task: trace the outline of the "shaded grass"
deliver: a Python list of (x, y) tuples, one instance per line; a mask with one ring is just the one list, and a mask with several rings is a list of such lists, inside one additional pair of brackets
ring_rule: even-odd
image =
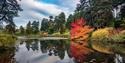
[(14, 45), (16, 40), (17, 40), (16, 36), (13, 35), (0, 32), (0, 46), (3, 46), (7, 47), (12, 46)]

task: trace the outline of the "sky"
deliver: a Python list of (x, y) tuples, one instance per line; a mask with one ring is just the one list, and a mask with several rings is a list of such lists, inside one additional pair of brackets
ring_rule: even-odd
[(18, 2), (20, 3), (18, 4), (20, 4), (22, 9), (24, 10), (20, 12), (19, 13), (19, 17), (15, 17), (14, 20), (14, 21), (17, 26), (18, 27), (22, 25), (22, 26), (26, 26), (26, 25), (30, 20), (31, 22), (35, 20), (42, 21), (42, 18), (48, 18), (50, 16), (55, 16), (62, 12), (64, 12), (68, 18), (68, 15), (73, 13), (76, 7), (76, 4), (79, 3), (79, 0), (22, 0)]

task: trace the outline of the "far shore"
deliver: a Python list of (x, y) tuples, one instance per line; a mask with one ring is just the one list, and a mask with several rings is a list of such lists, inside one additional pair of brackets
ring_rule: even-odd
[(61, 37), (38, 37), (40, 38), (36, 37), (31, 37), (19, 36), (18, 39), (27, 40), (28, 39), (32, 39), (45, 40), (63, 40), (61, 39), (65, 40), (69, 38)]

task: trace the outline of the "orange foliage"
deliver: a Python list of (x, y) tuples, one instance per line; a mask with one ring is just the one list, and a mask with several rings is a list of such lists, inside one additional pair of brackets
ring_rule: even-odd
[(43, 36), (48, 36), (48, 32), (40, 32), (40, 35)]
[(72, 28), (71, 29), (70, 33), (71, 37), (70, 35), (71, 43), (71, 47), (70, 45), (71, 49), (71, 55), (80, 63), (82, 63), (85, 59), (87, 54), (89, 54), (92, 50), (91, 51), (88, 47), (87, 49), (88, 41), (88, 37), (89, 37), (88, 33), (89, 33), (94, 29), (89, 26), (85, 26), (85, 22), (86, 24), (85, 20), (81, 18), (82, 19), (78, 19), (77, 21), (71, 23)]

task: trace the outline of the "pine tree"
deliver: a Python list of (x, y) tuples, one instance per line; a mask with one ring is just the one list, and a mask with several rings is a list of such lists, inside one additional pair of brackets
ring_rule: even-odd
[(0, 0), (0, 24), (4, 22), (5, 22), (10, 25), (12, 26), (16, 26), (15, 25), (13, 21), (13, 18), (18, 16), (18, 12), (23, 10), (21, 8), (20, 6), (17, 1), (18, 0)]
[(66, 24), (65, 24), (68, 29), (72, 28), (71, 27), (70, 25), (72, 21), (73, 23), (74, 19), (73, 16), (74, 15), (70, 14), (67, 19)]
[(48, 32), (49, 27), (48, 23), (48, 19), (44, 18), (43, 18), (41, 23), (41, 27), (40, 30), (46, 32)]
[(28, 35), (32, 34), (32, 31), (31, 22), (29, 21), (26, 27), (26, 34)]
[(39, 21), (33, 21), (32, 26), (32, 30), (34, 34), (37, 34), (39, 31)]
[(61, 12), (57, 17), (56, 15), (54, 22), (55, 22), (55, 26), (56, 30), (62, 34), (65, 30), (64, 29), (65, 26), (64, 25), (66, 21), (65, 19), (65, 15), (64, 12)]
[(76, 9), (76, 12), (83, 12), (79, 14), (83, 14), (80, 16), (84, 16), (82, 17), (85, 18), (87, 20), (87, 24), (88, 24), (97, 28), (99, 27), (103, 27), (111, 25), (108, 23), (112, 23), (113, 19), (114, 19), (113, 16), (112, 9), (113, 11), (113, 6), (112, 5), (113, 1), (111, 0), (80, 0), (80, 5), (79, 3)]
[(20, 26), (20, 32), (23, 36), (25, 34), (25, 30), (23, 26)]

